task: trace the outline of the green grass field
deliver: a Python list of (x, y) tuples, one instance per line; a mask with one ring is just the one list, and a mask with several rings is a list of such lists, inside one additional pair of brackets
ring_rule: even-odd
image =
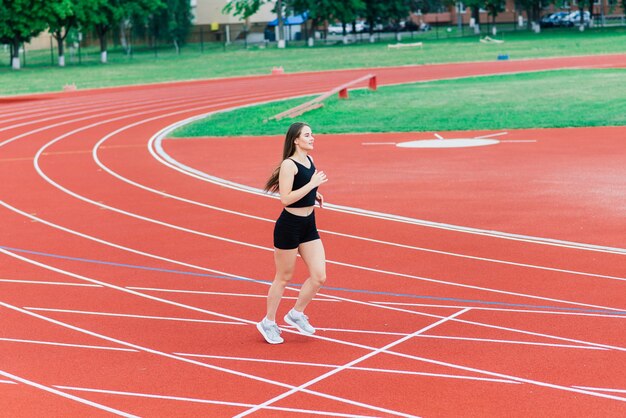
[[(501, 129), (552, 127), (611, 126), (626, 125), (626, 69), (606, 69), (602, 70), (568, 70), (447, 80), (386, 87), (380, 87), (377, 91), (361, 90), (350, 91), (350, 100), (340, 100), (335, 96), (327, 100), (324, 107), (304, 114), (297, 119), (306, 121), (319, 133), (374, 132), (394, 131), (399, 132), (445, 130)], [(294, 119), (264, 122), (269, 117), (311, 99), (299, 98), (220, 113), (181, 128), (172, 134), (177, 137), (206, 136), (283, 134)], [(398, 108), (398, 103), (408, 104)]]
[[(7, 64), (0, 69), (0, 96), (38, 92), (60, 91), (65, 84), (75, 83), (79, 89), (181, 80), (189, 80), (255, 74), (268, 74), (272, 67), (281, 65), (288, 72), (314, 71), (343, 68), (372, 67), (451, 62), (495, 60), (498, 54), (507, 53), (511, 59), (615, 53), (626, 53), (626, 28), (591, 29), (582, 33), (576, 30), (555, 30), (536, 34), (523, 31), (500, 33), (499, 38), (504, 39), (504, 44), (485, 45), (479, 42), (476, 36), (458, 38), (454, 37), (434, 39), (432, 31), (424, 35), (424, 47), (420, 49), (407, 48), (390, 50), (385, 42), (344, 45), (319, 45), (313, 48), (294, 46), (281, 50), (274, 48), (222, 48), (220, 44), (207, 46), (202, 54), (197, 45), (188, 46), (180, 56), (162, 48), (157, 55), (151, 50), (136, 51), (131, 58), (114, 49), (109, 52), (110, 64), (102, 65), (97, 62), (98, 53), (96, 49), (84, 49), (81, 54), (82, 64), (71, 64), (67, 55), (68, 67), (60, 68), (51, 66), (50, 51), (28, 52), (26, 65), (20, 72), (9, 69), (9, 58), (7, 52), (0, 49), (0, 61)], [(404, 42), (412, 42), (422, 38), (410, 39), (405, 35)]]

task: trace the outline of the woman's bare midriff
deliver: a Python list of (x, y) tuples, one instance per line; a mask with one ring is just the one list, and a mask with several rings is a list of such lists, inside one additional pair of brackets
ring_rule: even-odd
[(311, 206), (307, 207), (285, 207), (285, 210), (290, 213), (294, 215), (304, 217), (308, 216), (313, 212), (314, 208), (314, 206)]

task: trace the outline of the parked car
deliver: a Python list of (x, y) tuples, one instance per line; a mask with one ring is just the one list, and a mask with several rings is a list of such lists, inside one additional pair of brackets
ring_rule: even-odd
[[(574, 11), (562, 19), (562, 25), (571, 27), (572, 26), (576, 26), (581, 24), (581, 15), (580, 11)], [(590, 23), (590, 13), (586, 10), (583, 15), (584, 20), (584, 24), (588, 26)]]
[[(380, 23), (374, 23), (374, 26), (373, 31), (375, 32), (379, 32), (383, 30), (383, 25)], [(369, 32), (370, 25), (369, 24), (367, 21), (364, 21), (363, 24), (363, 31), (365, 32)]]
[[(328, 33), (335, 35), (343, 35), (343, 27), (341, 23), (333, 23), (328, 26)], [(365, 31), (365, 25), (362, 21), (358, 21), (354, 25), (357, 33)], [(346, 34), (352, 33), (353, 29), (353, 23), (346, 23)]]
[[(328, 26), (328, 33), (332, 35), (342, 35), (343, 33), (343, 27), (341, 23), (333, 23)], [(351, 33), (352, 29), (352, 25), (346, 24), (346, 33)]]
[(540, 21), (540, 26), (545, 28), (548, 27), (554, 27), (561, 26), (564, 18), (570, 14), (569, 12), (555, 12), (557, 13), (552, 13), (543, 17)]

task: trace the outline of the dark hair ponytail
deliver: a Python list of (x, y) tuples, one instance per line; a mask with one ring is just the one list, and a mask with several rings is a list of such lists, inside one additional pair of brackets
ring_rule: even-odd
[[(294, 122), (289, 128), (286, 134), (283, 149), (283, 156), (281, 162), (293, 155), (295, 151), (295, 139), (299, 137), (304, 126), (310, 126), (302, 122)], [(279, 188), (279, 184), (280, 164), (274, 169), (263, 190), (271, 192), (277, 192)]]

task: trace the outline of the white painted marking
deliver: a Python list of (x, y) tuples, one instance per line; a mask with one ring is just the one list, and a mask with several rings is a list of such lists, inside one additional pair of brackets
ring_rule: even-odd
[(539, 141), (535, 140), (502, 140), (499, 142), (506, 143), (535, 143)]
[[(83, 127), (54, 139), (39, 149), (34, 161), (35, 168), (41, 177), (50, 184), (62, 191), (81, 200), (96, 206), (103, 207), (124, 215), (170, 228), (205, 237), (210, 238), (263, 250), (273, 252), (273, 248), (265, 247), (240, 241), (230, 239), (182, 227), (142, 216), (100, 203), (73, 192), (50, 179), (40, 168), (38, 161), (42, 152), (49, 146), (74, 132), (88, 128)], [(351, 264), (327, 260), (327, 263), (341, 265), (348, 267), (381, 273), (394, 275), (428, 281), (434, 281), (462, 287), (475, 288), (500, 293), (510, 294), (555, 302), (568, 303), (580, 306), (584, 306), (605, 309), (612, 309), (610, 308), (561, 300), (495, 290), (449, 282), (438, 281), (421, 277), (403, 274), (377, 269), (372, 269)], [(153, 117), (136, 122), (114, 131), (114, 133), (146, 122), (160, 117)], [(181, 112), (174, 112), (169, 114), (159, 116), (162, 117), (168, 116)], [(89, 126), (101, 124), (105, 122), (100, 122)], [(40, 221), (51, 225), (51, 223), (41, 220)], [(5, 203), (0, 201), (0, 204), (7, 206)], [(86, 237), (86, 235), (82, 234), (80, 235)], [(17, 211), (15, 207), (13, 211)]]
[[(626, 398), (622, 398), (578, 389), (554, 384), (511, 376), (499, 373), (464, 366), (397, 352), (385, 350), (384, 353), (392, 355), (433, 364), (441, 365), (460, 370), (469, 371), (499, 378), (508, 379), (525, 383), (533, 384), (542, 387), (548, 387), (565, 391), (576, 392), (586, 394), (592, 396), (626, 401)], [(538, 335), (565, 341), (572, 341), (580, 343), (611, 348), (622, 351), (626, 351), (624, 348), (574, 340), (561, 337), (551, 336), (503, 327), (456, 319), (454, 320), (464, 323), (498, 329), (502, 329), (515, 332), (532, 335)], [(70, 272), (63, 271), (9, 252), (0, 248), (0, 252), (4, 253), (15, 258), (21, 259), (28, 263), (38, 265), (46, 269), (60, 272), (71, 277), (79, 278), (83, 277)], [(324, 337), (320, 335), (313, 335), (309, 337), (373, 351), (378, 349), (376, 348), (361, 344)], [(439, 316), (396, 308), (380, 306), (383, 308), (406, 313), (436, 318), (443, 318)], [(75, 328), (71, 325), (65, 324), (58, 321), (35, 314), (28, 311), (23, 311), (28, 314), (39, 317), (47, 321), (61, 324), (66, 327)], [(328, 295), (327, 296), (361, 305), (376, 306), (366, 302), (352, 300)], [(162, 300), (163, 302), (185, 307), (191, 310), (210, 312), (205, 310), (172, 302), (173, 301)], [(9, 307), (16, 310), (22, 311), (21, 309), (0, 302), (0, 305)], [(211, 366), (203, 363), (198, 363), (202, 366), (211, 368)], [(83, 332), (93, 335), (92, 331), (82, 330)], [(111, 337), (102, 336), (103, 339), (111, 340)], [(239, 319), (243, 322), (253, 323), (244, 319)], [(87, 281), (95, 281), (94, 279), (84, 278)], [(170, 355), (165, 353), (160, 353), (166, 357)], [(285, 331), (295, 333), (295, 331), (287, 330)], [(117, 286), (111, 285), (107, 285), (114, 288)], [(283, 385), (280, 383), (276, 383), (278, 386)], [(309, 390), (305, 389), (303, 391), (307, 392)]]
[(26, 307), (24, 308), (30, 311), (45, 312), (49, 312), (68, 313), (88, 315), (106, 316), (115, 317), (132, 318), (143, 319), (164, 320), (173, 321), (190, 322), (233, 325), (245, 325), (245, 323), (233, 321), (223, 321), (211, 320), (170, 317), (155, 316), (128, 314), (116, 313), (98, 312), (61, 309)]
[[(382, 373), (414, 375), (429, 377), (482, 381), (499, 383), (514, 384), (520, 383), (510, 380), (486, 378), (472, 376), (454, 375), (448, 374), (432, 373), (392, 369), (374, 368), (351, 366), (346, 369), (353, 370)], [(326, 368), (337, 368), (342, 366), (338, 365), (319, 363), (299, 362), (280, 360), (273, 360), (253, 358), (232, 357), (211, 355), (179, 353), (174, 354), (187, 357), (204, 358), (226, 360), (250, 362), (257, 362), (281, 365), (291, 365)]]
[(65, 347), (78, 348), (92, 349), (105, 350), (116, 351), (133, 352), (137, 352), (137, 350), (132, 350), (132, 349), (90, 345), (83, 345), (66, 343), (54, 342), (35, 340), (17, 339), (9, 338), (0, 338), (0, 341), (11, 342), (24, 343), (46, 345)]
[[(253, 404), (202, 399), (176, 396), (148, 394), (132, 392), (97, 389), (66, 386), (54, 386), (61, 389), (84, 392), (99, 393), (155, 399), (171, 400), (187, 402), (230, 406), (247, 407), (253, 407)], [(371, 418), (371, 416), (338, 413), (338, 412), (323, 411), (303, 409), (294, 408), (276, 407), (269, 406), (263, 409), (278, 411), (304, 413), (316, 415), (343, 417)]]
[(399, 143), (395, 146), (402, 148), (456, 148), (477, 147), (497, 144), (501, 141), (486, 139), (442, 139), (424, 140), (418, 140)]
[(577, 386), (573, 386), (576, 388), (587, 390), (602, 392), (607, 392), (622, 393), (626, 394), (626, 389), (603, 388), (592, 387), (578, 386)]
[[(20, 312), (58, 325), (73, 330), (138, 350), (191, 364), (197, 365), (201, 367), (226, 373), (278, 386), (289, 389), (296, 389), (291, 385), (257, 376), (221, 367), (216, 366), (156, 350), (100, 334), (50, 318), (41, 315), (0, 301), (0, 306)], [(400, 413), (392, 410), (371, 405), (307, 389), (300, 389), (305, 393), (341, 402), (387, 413), (391, 415), (406, 416), (406, 414)], [(242, 321), (249, 322), (253, 321), (246, 321), (242, 319)], [(3, 253), (5, 250), (0, 249)], [(73, 275), (73, 273), (67, 273)]]
[(534, 313), (551, 315), (582, 316), (605, 318), (617, 318), (626, 319), (626, 314), (604, 314), (580, 312), (574, 312), (551, 310), (539, 310), (519, 308), (493, 308), (481, 306), (465, 305), (453, 305), (431, 304), (408, 303), (396, 302), (370, 301), (370, 303), (379, 305), (398, 306), (421, 307), (432, 307), (458, 309), (470, 306), (472, 310), (493, 311), (516, 313)]
[(5, 371), (0, 370), (0, 375), (10, 378), (24, 384), (65, 398), (102, 410), (109, 412), (116, 415), (131, 418), (138, 418), (137, 416), (100, 404), (69, 394), (62, 392), (58, 390), (35, 382), (12, 374)]
[(39, 281), (23, 280), (0, 279), (0, 282), (12, 283), (27, 284), (37, 284), (52, 285), (65, 286), (88, 287), (102, 287), (102, 286), (91, 284), (79, 283), (57, 282)]
[(600, 347), (594, 347), (578, 345), (571, 345), (557, 344), (533, 342), (523, 341), (509, 340), (491, 339), (475, 338), (451, 336), (423, 335), (418, 336), (418, 338), (422, 338), (441, 339), (463, 341), (484, 342), (504, 344), (513, 344), (535, 346), (543, 347), (562, 348), (576, 349), (599, 350), (609, 351), (608, 349)]
[[(49, 142), (37, 152), (34, 162), (35, 168), (42, 178), (55, 187), (72, 196), (96, 206), (103, 207), (128, 216), (174, 229), (210, 238), (218, 239), (223, 241), (273, 252), (273, 248), (264, 247), (193, 230), (142, 216), (116, 208), (97, 202), (75, 193), (58, 184), (48, 177), (40, 168), (38, 162), (40, 156), (45, 149), (54, 143), (73, 133), (83, 130), (89, 127), (97, 126), (106, 122), (99, 122), (70, 132), (60, 136)], [(327, 259), (327, 263), (342, 265), (348, 267), (376, 272), (378, 273), (389, 274), (429, 281), (434, 281), (436, 280), (409, 275), (405, 275), (397, 273), (375, 269), (371, 269), (347, 263), (340, 263)], [(577, 305), (605, 309), (612, 309), (594, 305), (575, 303), (577, 302), (561, 301), (556, 299), (546, 298), (491, 289), (486, 290), (498, 293), (513, 294), (517, 296), (522, 296)], [(114, 133), (161, 117), (169, 116), (182, 112), (174, 112), (166, 115), (162, 115), (158, 117), (149, 118), (136, 122), (114, 131)], [(486, 289), (478, 287), (449, 282), (436, 281), (436, 282), (471, 288)], [(0, 201), (0, 203), (8, 207), (17, 212), (16, 208), (14, 208)], [(41, 220), (41, 222), (52, 225), (51, 223)], [(86, 235), (82, 234), (80, 235), (86, 237)]]
[(484, 135), (480, 135), (473, 137), (478, 139), (489, 138), (493, 137), (502, 136), (508, 134), (508, 132), (499, 132), (497, 133), (490, 134)]
[[(503, 260), (494, 259), (438, 250), (422, 247), (407, 245), (342, 233), (328, 230), (320, 229), (320, 232), (370, 242), (414, 250), (427, 252), (496, 263), (565, 273), (570, 274), (582, 275), (626, 281), (626, 278), (571, 270), (548, 267), (524, 263), (520, 263)], [(113, 171), (102, 163), (99, 159), (97, 153), (102, 144), (112, 136), (115, 132), (102, 138), (95, 146), (93, 150), (93, 156), (98, 166), (108, 173), (122, 181), (144, 190), (169, 198), (214, 210), (239, 216), (266, 222), (274, 223), (276, 220), (264, 218), (230, 210), (184, 198), (145, 186), (122, 176)], [(157, 159), (159, 158), (150, 150)]]
[(8, 380), (4, 380), (0, 379), (0, 384), (17, 384), (16, 382)]
[[(236, 297), (263, 298), (263, 299), (267, 298), (267, 294), (256, 294), (234, 293), (223, 292), (203, 291), (190, 290), (174, 289), (152, 288), (144, 287), (134, 287), (130, 286), (126, 289), (152, 291), (170, 293), (202, 294), (205, 295), (231, 296)], [(340, 302), (334, 299), (320, 298), (316, 297), (312, 300), (323, 302), (335, 302), (333, 303)], [(283, 296), (283, 299), (298, 299), (295, 297)]]
[(311, 380), (302, 384), (296, 388), (292, 389), (242, 413), (236, 415), (236, 418), (244, 417), (253, 413), (265, 406), (270, 405), (323, 380), (355, 365), (404, 342), (420, 334), (436, 327), (448, 321), (469, 311), (470, 309), (466, 308), (423, 328), (386, 345), (347, 363)]
[[(362, 216), (410, 224), (471, 234), (524, 242), (590, 251), (594, 251), (626, 255), (626, 248), (619, 248), (569, 241), (510, 233), (435, 222), (356, 208), (328, 203), (324, 203), (324, 208), (332, 210)], [(177, 161), (164, 151), (162, 144), (163, 139), (174, 130), (193, 121), (210, 115), (212, 113), (193, 117), (173, 124), (161, 130), (152, 137), (148, 144), (149, 150), (157, 161), (173, 169), (190, 176), (228, 188), (263, 196), (269, 196), (263, 190), (226, 180), (189, 167)]]

